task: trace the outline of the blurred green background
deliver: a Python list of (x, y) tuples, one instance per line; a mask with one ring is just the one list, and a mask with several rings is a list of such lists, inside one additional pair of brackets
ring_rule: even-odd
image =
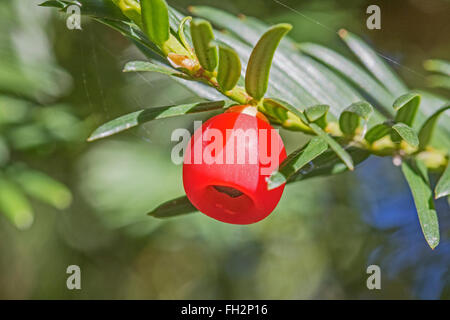
[[(154, 74), (122, 74), (121, 69), (128, 60), (144, 59), (140, 52), (119, 34), (91, 20), (82, 19), (82, 30), (68, 30), (64, 16), (53, 9), (37, 7), (38, 0), (2, 0), (0, 5), (0, 179), (6, 177), (18, 185), (17, 172), (39, 172), (54, 180), (53, 188), (46, 189), (39, 184), (26, 195), (31, 204), (21, 212), (34, 211), (34, 224), (22, 232), (0, 214), (0, 299), (333, 299), (366, 298), (371, 299), (450, 298), (450, 275), (449, 212), (447, 203), (438, 204), (441, 221), (441, 244), (434, 252), (428, 248), (420, 232), (413, 203), (402, 177), (387, 161), (371, 159), (355, 173), (305, 181), (288, 186), (278, 207), (268, 218), (254, 225), (238, 226), (223, 224), (199, 213), (163, 221), (147, 217), (146, 213), (162, 202), (183, 194), (180, 166), (172, 165), (170, 134), (177, 127), (192, 128), (192, 121), (199, 116), (189, 116), (179, 120), (162, 120), (105, 140), (88, 144), (85, 139), (96, 126), (119, 115), (142, 108), (199, 100), (194, 94), (165, 76)], [(421, 62), (428, 58), (450, 59), (450, 42), (442, 40), (442, 35), (450, 34), (450, 2), (442, 0), (366, 1), (353, 0), (293, 1), (253, 0), (168, 0), (169, 4), (184, 13), (189, 5), (207, 4), (238, 14), (255, 16), (269, 23), (288, 22), (295, 26), (290, 36), (297, 40), (319, 42), (349, 55), (333, 31), (344, 27), (360, 35), (381, 53), (399, 62), (393, 66), (411, 87), (425, 87), (425, 75)], [(382, 266), (382, 290), (368, 291), (366, 269), (371, 263)], [(66, 267), (73, 264), (81, 266), (82, 290), (69, 291), (66, 287)], [(371, 3), (381, 6), (382, 30), (366, 29), (366, 9)], [(283, 132), (288, 151), (292, 151), (305, 136)], [(443, 96), (447, 92), (432, 89)], [(31, 218), (24, 216), (24, 226)]]

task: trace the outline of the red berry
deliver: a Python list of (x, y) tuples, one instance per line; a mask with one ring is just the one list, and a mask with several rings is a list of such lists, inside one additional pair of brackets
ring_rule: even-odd
[(276, 130), (267, 122), (258, 117), (238, 112), (229, 112), (215, 116), (204, 123), (202, 127), (196, 130), (187, 147), (184, 159), (183, 172), (183, 182), (185, 191), (190, 201), (198, 210), (211, 217), (223, 222), (235, 224), (250, 224), (262, 220), (272, 212), (278, 203), (284, 190), (284, 185), (272, 190), (267, 190), (266, 178), (276, 169), (286, 157), (286, 152), (281, 138)]

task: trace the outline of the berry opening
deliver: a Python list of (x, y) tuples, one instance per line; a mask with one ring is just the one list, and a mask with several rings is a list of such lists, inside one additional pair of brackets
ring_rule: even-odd
[(209, 205), (216, 210), (218, 209), (227, 215), (231, 215), (242, 214), (246, 212), (251, 209), (254, 205), (253, 200), (247, 195), (243, 192), (233, 187), (213, 184), (205, 188), (204, 197), (213, 200)]
[(213, 188), (214, 188), (218, 191), (223, 193), (226, 194), (232, 198), (235, 198), (240, 196), (244, 194), (240, 191), (236, 189), (231, 187), (214, 185)]

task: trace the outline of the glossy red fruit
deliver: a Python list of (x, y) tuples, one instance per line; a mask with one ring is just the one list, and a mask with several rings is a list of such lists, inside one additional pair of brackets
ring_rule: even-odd
[(187, 147), (184, 159), (183, 172), (183, 182), (185, 191), (192, 204), (201, 212), (220, 221), (233, 224), (250, 224), (262, 220), (272, 212), (278, 203), (284, 190), (284, 185), (272, 190), (267, 190), (266, 178), (271, 174), (286, 157), (286, 152), (282, 141), (277, 131), (272, 128), (269, 123), (254, 115), (250, 115), (239, 108), (235, 108), (235, 112), (229, 112), (218, 115), (205, 122), (202, 127), (196, 130)]

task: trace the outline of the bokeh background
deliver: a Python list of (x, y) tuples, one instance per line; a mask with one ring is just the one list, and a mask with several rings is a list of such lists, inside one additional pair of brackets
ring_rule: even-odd
[[(119, 115), (142, 108), (198, 100), (193, 93), (166, 77), (155, 74), (124, 74), (120, 71), (127, 61), (143, 58), (137, 49), (119, 34), (91, 20), (82, 20), (82, 31), (66, 29), (65, 16), (53, 9), (37, 7), (38, 0), (2, 0), (0, 5), (0, 177), (25, 168), (38, 171), (64, 184), (52, 205), (30, 198), (35, 221), (30, 229), (20, 231), (0, 214), (0, 298), (5, 299), (437, 299), (450, 299), (450, 211), (446, 200), (437, 202), (441, 228), (441, 243), (433, 252), (427, 245), (421, 233), (412, 198), (400, 172), (388, 159), (372, 158), (361, 165), (356, 172), (299, 182), (288, 186), (277, 209), (264, 221), (248, 226), (232, 226), (215, 221), (199, 213), (162, 221), (145, 215), (158, 204), (183, 194), (180, 166), (172, 165), (170, 134), (177, 127), (191, 128), (195, 115), (178, 120), (161, 120), (100, 142), (88, 143), (84, 140), (96, 126)], [(280, 0), (294, 11), (274, 0), (169, 0), (170, 5), (185, 13), (189, 5), (208, 4), (234, 13), (257, 17), (269, 23), (288, 22), (295, 26), (290, 36), (297, 40), (319, 42), (349, 55), (333, 31), (344, 27), (360, 35), (380, 52), (399, 63), (392, 65), (411, 87), (424, 87), (426, 83), (422, 62), (428, 58), (450, 59), (450, 43), (444, 35), (450, 34), (450, 2), (442, 0), (367, 1), (345, 0), (302, 1)], [(382, 289), (369, 291), (366, 286), (366, 267), (372, 264), (380, 265), (382, 273)], [(81, 266), (82, 290), (69, 291), (66, 287), (66, 267), (72, 264)], [(371, 3), (381, 6), (382, 30), (366, 29), (366, 9)], [(283, 132), (289, 152), (305, 138), (300, 134)], [(436, 93), (448, 96), (448, 92), (432, 89)]]

